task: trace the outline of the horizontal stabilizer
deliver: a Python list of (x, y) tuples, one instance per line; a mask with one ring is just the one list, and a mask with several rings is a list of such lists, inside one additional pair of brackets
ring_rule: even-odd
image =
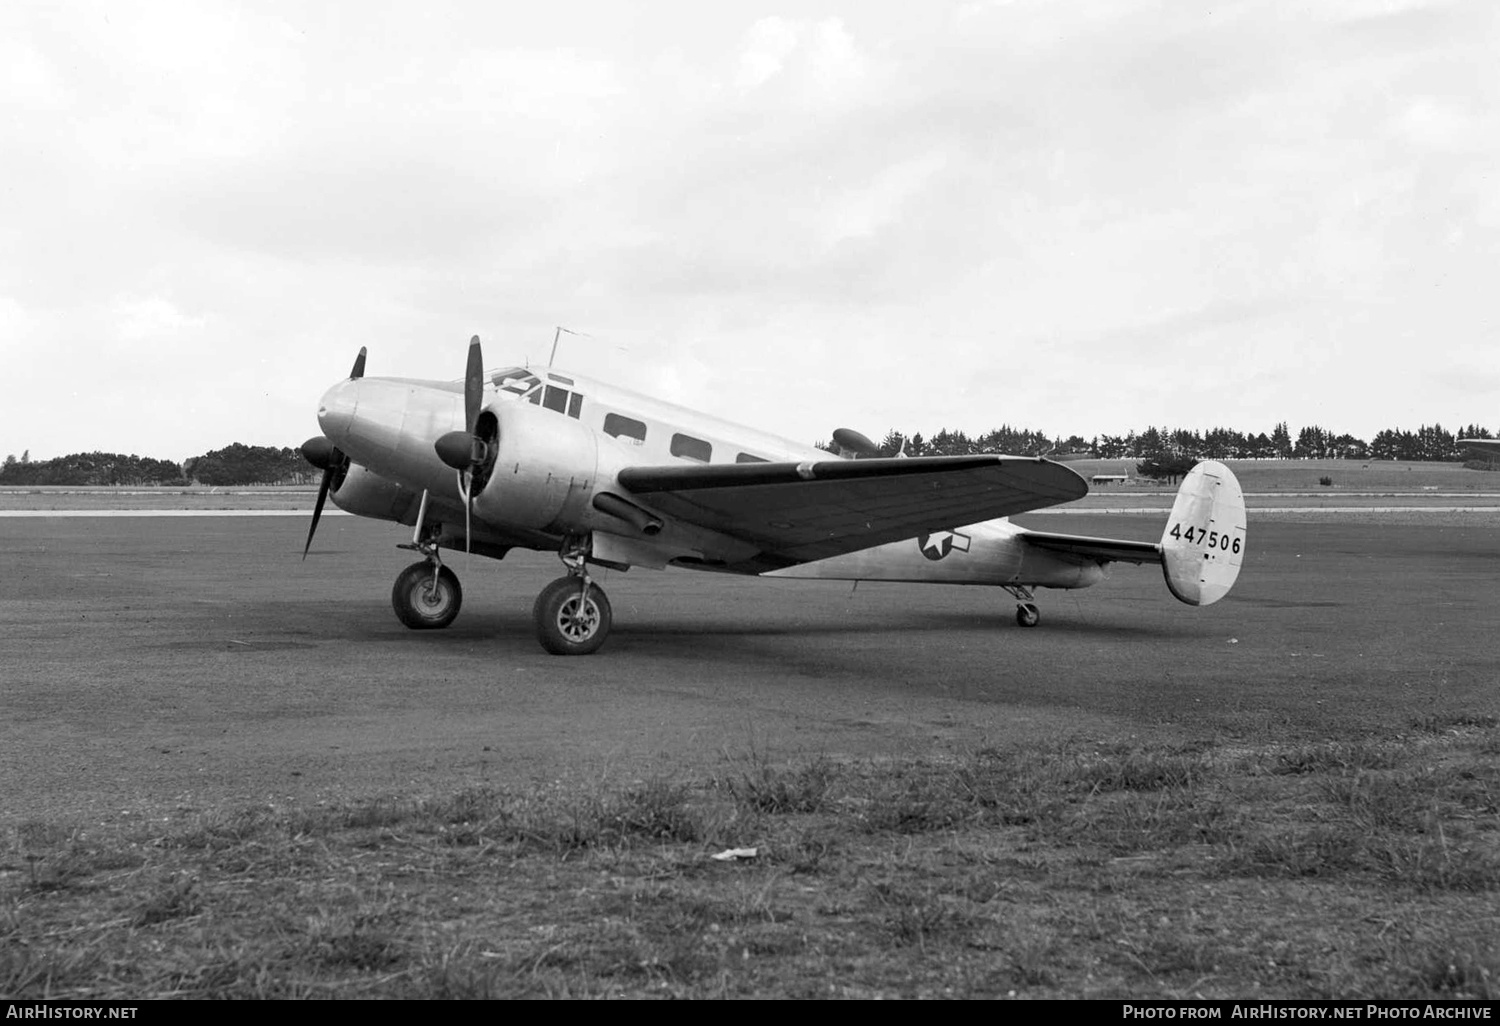
[(1019, 536), (1028, 543), (1045, 550), (1081, 556), (1105, 562), (1126, 562), (1137, 564), (1161, 562), (1162, 547), (1155, 543), (1036, 532), (1028, 530)]

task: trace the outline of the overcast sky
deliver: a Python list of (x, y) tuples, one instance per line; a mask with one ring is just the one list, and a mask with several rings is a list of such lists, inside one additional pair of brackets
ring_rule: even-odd
[(0, 455), (29, 449), (33, 460), (94, 448), (180, 460), (232, 442), (294, 446), (317, 432), (316, 401), (368, 345), (370, 375), (461, 377), (469, 335), (481, 334), (489, 367), (546, 360), (556, 325), (569, 327), (556, 363), (810, 443), (848, 425), (879, 439), (887, 429), (985, 431), (1003, 424), (1087, 436), (1160, 426), (1268, 431), (1279, 419), (1369, 437), (1385, 426), (1500, 424), (1500, 5), (1490, 0), (1257, 0), (1001, 0), (960, 3), (251, 3), (10, 0), (0, 9)]

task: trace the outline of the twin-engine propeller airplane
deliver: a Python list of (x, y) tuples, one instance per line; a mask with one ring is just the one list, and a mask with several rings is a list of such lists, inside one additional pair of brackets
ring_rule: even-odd
[(478, 337), (470, 342), (466, 375), (458, 382), (364, 377), (365, 349), (361, 349), (350, 376), (324, 394), (317, 418), (324, 433), (302, 446), (304, 457), (324, 471), (304, 552), (306, 558), (327, 497), (350, 513), (413, 526), (410, 548), (423, 556), (398, 576), (391, 594), (397, 618), (410, 629), (446, 628), (459, 613), (462, 595), (458, 579), (439, 557), (444, 546), (501, 559), (512, 547), (557, 551), (567, 571), (536, 598), (532, 614), (540, 643), (554, 655), (597, 651), (612, 627), (611, 605), (588, 568), (677, 567), (773, 577), (991, 585), (1015, 597), (1020, 626), (1039, 623), (1034, 588), (1083, 588), (1103, 580), (1110, 562), (1160, 563), (1171, 594), (1191, 606), (1212, 604), (1231, 590), (1244, 556), (1246, 525), (1243, 497), (1233, 473), (1220, 462), (1201, 462), (1185, 477), (1159, 544), (1032, 531), (1009, 523), (1006, 516), (1076, 500), (1089, 491), (1084, 479), (1063, 464), (1039, 458), (992, 455), (880, 458), (874, 443), (851, 429), (836, 430), (837, 455), (568, 373), (517, 368), (485, 373)]

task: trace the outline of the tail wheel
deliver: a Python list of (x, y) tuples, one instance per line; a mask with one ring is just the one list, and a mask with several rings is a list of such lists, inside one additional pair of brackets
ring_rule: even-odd
[(1040, 619), (1040, 613), (1038, 608), (1035, 604), (1027, 602), (1018, 604), (1016, 614), (1016, 619), (1019, 626), (1028, 628), (1037, 626)]
[(578, 577), (568, 576), (552, 581), (539, 595), (534, 605), (533, 614), (539, 641), (548, 652), (557, 655), (585, 655), (595, 651), (604, 643), (612, 624), (612, 609), (602, 588), (590, 584), (584, 593), (584, 584)]
[(451, 624), (459, 613), (462, 601), (462, 590), (456, 575), (445, 566), (439, 566), (435, 575), (432, 563), (420, 562), (407, 567), (398, 577), (393, 587), (392, 602), (397, 617), (406, 627), (417, 630), (443, 628)]

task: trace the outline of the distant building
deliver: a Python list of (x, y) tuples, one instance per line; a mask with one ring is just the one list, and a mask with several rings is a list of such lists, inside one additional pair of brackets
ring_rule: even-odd
[(1122, 484), (1128, 480), (1128, 475), (1122, 474), (1095, 474), (1090, 479), (1090, 484), (1097, 485)]

